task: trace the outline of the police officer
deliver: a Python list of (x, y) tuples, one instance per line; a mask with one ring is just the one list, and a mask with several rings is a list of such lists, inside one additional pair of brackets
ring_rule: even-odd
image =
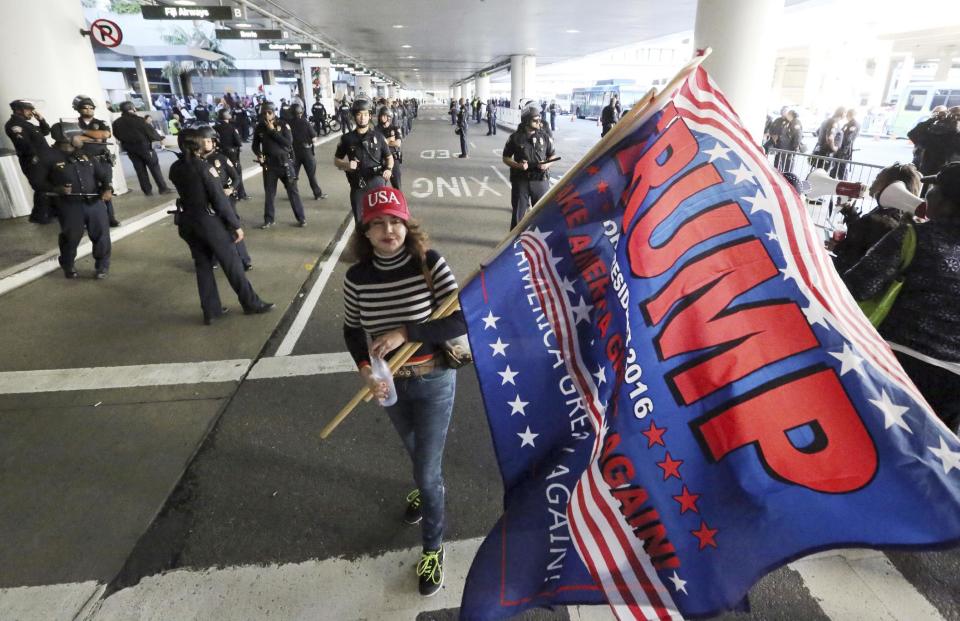
[(556, 119), (558, 111), (558, 106), (555, 100), (551, 100), (551, 102), (548, 107), (549, 116), (550, 122), (550, 126), (551, 132), (556, 131)]
[(249, 141), (250, 137), (250, 116), (248, 111), (241, 101), (233, 110), (232, 115), (243, 142)]
[(516, 132), (512, 133), (502, 152), (502, 162), (510, 168), (512, 214), (511, 231), (524, 216), (531, 205), (535, 205), (549, 189), (549, 172), (552, 162), (547, 162), (555, 156), (552, 139), (542, 128), (542, 115), (537, 107), (527, 106), (521, 113), (521, 123)]
[(497, 131), (497, 106), (492, 98), (487, 102), (486, 117), (488, 128), (487, 136), (496, 135)]
[(344, 135), (351, 131), (350, 119), (351, 113), (351, 105), (346, 96), (344, 95), (341, 99), (337, 111), (342, 135)]
[(325, 136), (329, 130), (326, 121), (328, 113), (322, 101), (318, 98), (311, 108), (311, 117), (314, 124), (315, 131), (318, 135), (322, 132)]
[(237, 173), (238, 180), (234, 185), (234, 198), (241, 200), (249, 199), (244, 187), (242, 177), (242, 168), (240, 160), (240, 153), (242, 145), (242, 139), (238, 130), (233, 122), (233, 117), (230, 109), (224, 108), (218, 111), (218, 121), (212, 129), (215, 130), (219, 149), (229, 160)]
[[(95, 103), (89, 96), (79, 95), (73, 99), (72, 106), (79, 114), (78, 125), (83, 132), (79, 137), (83, 142), (82, 151), (93, 159), (99, 160), (110, 168), (112, 173), (114, 159), (107, 145), (107, 141), (112, 135), (110, 128), (105, 121), (94, 118)], [(105, 200), (110, 227), (120, 227), (120, 222), (116, 219), (112, 200)]]
[(609, 104), (602, 109), (600, 117), (598, 121), (602, 128), (601, 137), (605, 136), (610, 131), (617, 120), (617, 107), (618, 105), (615, 97), (612, 97)]
[(351, 205), (356, 223), (360, 224), (360, 214), (361, 200), (364, 193), (371, 188), (384, 186), (391, 179), (394, 161), (385, 138), (379, 133), (372, 130), (370, 122), (371, 108), (370, 103), (367, 99), (357, 98), (351, 107), (357, 128), (342, 136), (335, 152), (334, 163), (337, 168), (345, 172), (350, 187)]
[(275, 217), (274, 203), (278, 180), (283, 183), (297, 222), (302, 227), (306, 226), (305, 214), (298, 189), (293, 147), (293, 138), (290, 128), (283, 120), (279, 119), (272, 104), (264, 103), (260, 111), (260, 120), (255, 129), (252, 148), (254, 154), (263, 167), (263, 181), (265, 193), (264, 222), (261, 229), (267, 229), (273, 226)]
[(316, 166), (314, 146), (314, 140), (317, 136), (312, 125), (305, 116), (302, 104), (294, 103), (289, 106), (289, 119), (288, 123), (291, 129), (295, 162), (295, 169), (297, 176), (302, 165), (305, 172), (315, 200), (327, 198), (316, 179)]
[(467, 141), (468, 123), (467, 121), (469, 113), (467, 104), (463, 98), (459, 98), (459, 109), (457, 115), (456, 132), (459, 137), (461, 150), (458, 158), (468, 158)]
[[(240, 170), (236, 168), (230, 158), (216, 148), (219, 135), (216, 130), (208, 126), (196, 128), (202, 145), (200, 155), (215, 167), (220, 178), (222, 188), (238, 221), (242, 221), (236, 208), (239, 188), (243, 186)], [(243, 265), (244, 271), (252, 270), (252, 260), (247, 250), (245, 240), (238, 240), (234, 245)], [(182, 154), (186, 148), (184, 139), (177, 138)]]
[(378, 113), (378, 124), (376, 129), (384, 138), (387, 142), (390, 152), (393, 157), (393, 168), (390, 180), (391, 185), (395, 188), (401, 190), (402, 136), (400, 130), (393, 124), (394, 114), (390, 107), (386, 106), (382, 106)]
[[(840, 146), (842, 138), (842, 121), (845, 112), (844, 108), (839, 107), (833, 115), (822, 122), (818, 131), (818, 141), (812, 155), (834, 157)], [(815, 158), (812, 163), (814, 168), (821, 168), (825, 169), (830, 167), (830, 163), (826, 159)]]
[(205, 103), (201, 102), (194, 110), (193, 113), (197, 123), (204, 125), (210, 125), (210, 111)]
[(79, 243), (86, 228), (93, 247), (97, 280), (107, 278), (110, 264), (111, 244), (107, 211), (104, 201), (112, 200), (112, 172), (109, 166), (101, 160), (89, 156), (82, 151), (81, 130), (78, 125), (60, 122), (52, 125), (51, 134), (55, 141), (55, 146), (39, 155), (37, 164), (31, 168), (31, 183), (45, 191), (58, 194), (58, 217), (61, 227), (58, 243), (60, 252), (59, 263), (66, 278), (74, 279), (79, 277), (74, 265)]
[(157, 155), (152, 146), (152, 142), (162, 140), (162, 136), (155, 130), (148, 119), (136, 115), (134, 104), (129, 101), (125, 101), (120, 104), (121, 116), (114, 121), (112, 126), (113, 134), (131, 159), (142, 191), (147, 196), (152, 196), (152, 188), (147, 170), (149, 169), (156, 183), (160, 194), (166, 194), (172, 191), (167, 185), (163, 177)]
[[(856, 118), (856, 110), (852, 108), (846, 111), (846, 122), (841, 129), (842, 135), (839, 147), (836, 154), (837, 158), (843, 160), (852, 160), (855, 140), (859, 137), (860, 125)], [(847, 162), (838, 162), (834, 165), (831, 176), (840, 180), (845, 180), (847, 172)]]
[(175, 219), (179, 234), (189, 247), (194, 261), (204, 323), (209, 325), (228, 310), (222, 306), (213, 271), (214, 259), (222, 266), (224, 274), (238, 297), (245, 314), (258, 314), (270, 311), (275, 305), (260, 299), (246, 278), (241, 260), (234, 245), (245, 238), (242, 227), (223, 190), (220, 171), (203, 158), (204, 141), (198, 129), (186, 129), (178, 138), (183, 146), (182, 156), (170, 167), (170, 178), (181, 197), (177, 202), (178, 209)]
[[(39, 156), (50, 148), (44, 137), (50, 134), (50, 127), (44, 118), (35, 109), (34, 104), (26, 100), (15, 100), (9, 104), (13, 114), (5, 125), (5, 132), (14, 146), (21, 169), (27, 178), (31, 180), (31, 169), (36, 166)], [(30, 183), (34, 192), (32, 210), (28, 221), (39, 224), (46, 224), (51, 221), (52, 211), (49, 199), (42, 190)], [(31, 124), (30, 119), (36, 119), (39, 125)]]

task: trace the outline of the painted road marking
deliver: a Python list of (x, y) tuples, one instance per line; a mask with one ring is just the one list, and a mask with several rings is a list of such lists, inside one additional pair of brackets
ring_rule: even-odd
[[(59, 251), (55, 249), (0, 272), (0, 295), (29, 283), (60, 268), (58, 261)], [(134, 218), (116, 229), (111, 230), (111, 241), (114, 243), (167, 218), (167, 211), (175, 206), (175, 198)], [(92, 254), (92, 244), (86, 239), (77, 249), (77, 259), (81, 259)], [(249, 166), (242, 176), (245, 181), (262, 172), (261, 166)], [(333, 135), (314, 141), (317, 146), (339, 137)]]
[(491, 167), (494, 171), (500, 178), (508, 189), (512, 189), (511, 183), (509, 181), (503, 174), (495, 165), (491, 165)]
[(356, 366), (351, 356), (347, 351), (337, 353), (315, 354), (295, 356), (269, 357), (258, 360), (249, 373), (246, 379), (264, 379), (299, 376), (320, 375), (335, 373), (356, 372)]
[(319, 300), (320, 296), (352, 234), (355, 226), (354, 218), (350, 217), (346, 228), (330, 256), (324, 264), (317, 280), (314, 284), (275, 354), (277, 356), (286, 356), (290, 355), (303, 332), (314, 309)]

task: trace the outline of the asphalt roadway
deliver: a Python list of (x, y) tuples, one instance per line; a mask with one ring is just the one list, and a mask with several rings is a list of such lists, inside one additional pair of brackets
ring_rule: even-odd
[[(189, 253), (168, 217), (115, 243), (109, 280), (95, 281), (90, 257), (78, 261), (81, 279), (67, 282), (57, 270), (0, 296), (3, 354), (0, 366), (0, 619), (453, 619), (472, 551), (500, 514), (502, 490), (473, 368), (458, 371), (457, 397), (444, 464), (448, 493), (448, 579), (440, 594), (429, 601), (417, 597), (414, 574), (420, 530), (401, 524), (405, 496), (412, 486), (409, 463), (389, 422), (378, 406), (363, 404), (325, 441), (318, 432), (360, 386), (341, 341), (342, 280), (349, 261), (340, 242), (351, 227), (346, 179), (332, 165), (334, 138), (317, 146), (318, 179), (330, 198), (315, 202), (304, 178), (300, 181), (309, 227), (298, 229), (284, 196), (277, 198), (277, 227), (261, 232), (263, 190), (259, 174), (245, 182), (253, 199), (240, 204), (255, 269), (248, 274), (255, 289), (278, 308), (267, 315), (244, 316), (223, 277), (218, 276), (223, 301), (234, 311), (210, 327), (203, 327)], [(750, 591), (751, 612), (726, 614), (720, 619), (960, 619), (960, 550), (939, 552), (827, 554), (774, 571)], [(459, 143), (442, 108), (425, 108), (404, 146), (403, 183), (412, 211), (462, 282), (508, 232), (509, 189), (499, 154), (508, 132), (487, 138), (485, 125), (471, 125), (469, 158), (458, 159)], [(18, 221), (0, 223), (0, 273), (55, 247), (55, 230)], [(590, 147), (598, 133), (592, 123), (563, 121), (555, 135), (565, 169)], [(164, 205), (170, 197), (146, 198), (137, 191), (116, 200), (119, 214), (126, 222)], [(608, 619), (609, 612), (600, 606), (523, 614), (522, 619)]]

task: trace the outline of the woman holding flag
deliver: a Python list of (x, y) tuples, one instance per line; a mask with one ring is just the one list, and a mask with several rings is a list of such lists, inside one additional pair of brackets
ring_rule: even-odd
[(427, 238), (416, 221), (411, 219), (404, 195), (393, 187), (378, 187), (368, 191), (362, 199), (360, 225), (352, 238), (352, 248), (357, 262), (347, 272), (344, 284), (345, 305), (344, 338), (361, 376), (373, 396), (380, 400), (386, 399), (389, 389), (387, 378), (375, 377), (370, 357), (383, 359), (409, 341), (423, 344), (395, 374), (396, 403), (384, 407), (413, 462), (413, 473), (417, 488), (407, 496), (408, 505), (403, 519), (410, 524), (422, 523), (423, 553), (416, 568), (421, 595), (430, 596), (440, 589), (443, 579), (444, 484), (441, 468), (443, 452), (455, 396), (455, 372), (444, 363), (443, 342), (466, 333), (464, 318), (459, 310), (441, 319), (429, 319), (434, 306), (458, 289), (454, 275), (440, 254), (427, 248)]

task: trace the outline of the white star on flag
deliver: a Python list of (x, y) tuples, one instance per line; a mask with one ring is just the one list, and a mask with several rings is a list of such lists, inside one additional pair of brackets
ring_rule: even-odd
[(532, 433), (528, 425), (524, 433), (516, 433), (522, 439), (521, 448), (528, 445), (535, 448), (534, 439), (540, 434)]
[(842, 352), (827, 352), (841, 362), (841, 368), (840, 373), (841, 377), (845, 375), (849, 371), (853, 370), (865, 375), (865, 371), (861, 367), (863, 359), (855, 354), (853, 350), (848, 343), (844, 343)]
[(502, 355), (506, 357), (505, 351), (509, 344), (507, 343), (503, 343), (499, 336), (495, 344), (488, 344), (493, 350), (492, 356)]
[(606, 382), (605, 371), (605, 367), (601, 364), (600, 364), (597, 371), (593, 374), (597, 379), (598, 385)]
[(590, 325), (590, 311), (592, 310), (592, 306), (586, 303), (583, 297), (580, 295), (579, 304), (571, 306), (571, 310), (573, 311), (576, 323), (578, 324), (582, 321)]
[(779, 241), (779, 237), (774, 233), (769, 231), (768, 232), (764, 234), (767, 236), (769, 240), (774, 241)]
[(561, 280), (561, 286), (564, 291), (570, 294), (575, 293), (575, 288), (572, 281), (565, 276)]
[(539, 227), (535, 227), (531, 230), (524, 234), (532, 236), (546, 243), (547, 239), (551, 233), (551, 231), (540, 231)]
[(807, 320), (811, 326), (818, 324), (829, 329), (829, 325), (826, 320), (826, 313), (822, 306), (818, 302), (811, 301), (807, 307), (801, 309)]
[(723, 171), (731, 174), (735, 177), (734, 184), (735, 185), (743, 182), (752, 180), (754, 176), (750, 170), (741, 163), (738, 169)]
[(547, 259), (550, 263), (553, 268), (556, 269), (556, 266), (564, 259), (559, 256), (555, 256), (548, 248), (548, 255)]
[(908, 407), (898, 406), (891, 401), (885, 390), (882, 390), (880, 400), (868, 400), (874, 405), (883, 412), (885, 421), (885, 429), (890, 429), (894, 424), (912, 434), (912, 429), (903, 421), (903, 416), (909, 409)]
[(512, 416), (517, 413), (519, 413), (525, 417), (525, 406), (529, 404), (529, 402), (525, 402), (520, 399), (518, 394), (513, 402), (506, 402), (511, 406), (512, 410), (510, 414)]
[(782, 274), (785, 281), (788, 281), (792, 279), (799, 285), (801, 282), (801, 278), (799, 273), (796, 268), (793, 264), (788, 262), (787, 267), (779, 270)]
[(484, 328), (485, 330), (491, 327), (495, 329), (497, 328), (496, 323), (500, 318), (493, 315), (492, 311), (489, 311), (487, 316), (482, 318), (484, 322)]
[(673, 584), (676, 592), (683, 592), (684, 594), (688, 594), (685, 586), (687, 581), (681, 579), (675, 570), (672, 576), (668, 578)]
[(943, 436), (940, 436), (940, 448), (928, 447), (931, 452), (941, 460), (943, 468), (945, 474), (949, 474), (953, 468), (960, 471), (960, 451), (952, 451), (948, 446)]
[(709, 155), (709, 160), (711, 163), (719, 159), (729, 160), (728, 154), (730, 153), (730, 149), (725, 149), (718, 141), (713, 148), (709, 150), (706, 150), (703, 152)]
[(497, 372), (502, 378), (502, 385), (506, 385), (508, 383), (515, 385), (514, 377), (519, 373), (511, 370), (510, 366), (508, 365), (505, 370), (506, 371)]
[(751, 215), (755, 214), (759, 211), (770, 213), (770, 209), (765, 203), (765, 198), (758, 189), (753, 197), (744, 197), (739, 200), (749, 203), (751, 208), (750, 211)]

